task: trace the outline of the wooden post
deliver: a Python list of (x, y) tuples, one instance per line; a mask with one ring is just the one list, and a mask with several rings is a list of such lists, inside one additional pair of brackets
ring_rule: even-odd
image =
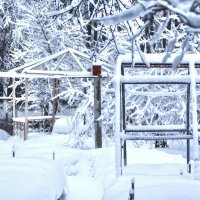
[(94, 79), (94, 120), (95, 138), (95, 148), (102, 148), (102, 125), (101, 120), (99, 120), (100, 115), (101, 117), (101, 65), (96, 65), (98, 64), (94, 65), (93, 64), (92, 72), (94, 76), (97, 76)]
[(24, 132), (24, 140), (27, 140), (28, 138), (28, 78), (26, 78), (25, 81), (25, 117)]

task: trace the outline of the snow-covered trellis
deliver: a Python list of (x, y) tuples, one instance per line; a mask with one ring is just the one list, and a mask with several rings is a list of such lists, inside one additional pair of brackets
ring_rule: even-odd
[[(196, 95), (196, 83), (200, 84), (200, 77), (195, 75), (195, 67), (200, 68), (200, 63), (199, 54), (186, 54), (183, 59), (180, 65), (177, 69), (173, 69), (172, 65), (175, 55), (171, 55), (171, 58), (166, 61), (163, 65), (162, 61), (165, 54), (144, 54), (150, 65), (146, 72), (142, 72), (144, 67), (144, 62), (138, 54), (135, 54), (135, 68), (130, 68), (127, 74), (124, 74), (122, 68), (123, 64), (131, 66), (131, 54), (127, 55), (119, 56), (116, 68), (117, 67), (115, 80), (116, 92), (116, 127), (115, 131), (116, 145), (116, 171), (118, 176), (122, 171), (122, 163), (127, 164), (126, 145), (126, 140), (187, 140), (187, 162), (190, 172), (190, 140), (193, 139), (194, 149), (194, 155), (195, 179), (199, 179), (199, 147), (198, 143), (199, 141), (198, 130), (200, 126), (197, 121), (197, 104), (195, 99), (199, 93)], [(163, 110), (159, 111), (155, 104), (150, 105), (157, 109), (157, 113), (161, 115), (161, 121), (158, 121), (153, 124), (151, 119), (148, 125), (139, 119), (142, 115), (145, 119), (145, 112), (150, 104), (149, 98), (145, 100), (145, 106), (143, 105), (139, 111), (139, 118), (132, 118), (131, 124), (127, 123), (125, 118), (136, 113), (133, 106), (140, 108), (136, 104), (136, 98), (132, 100), (132, 105), (127, 105), (132, 109), (130, 113), (127, 114), (126, 104), (124, 102), (124, 98), (129, 94), (137, 96), (151, 96), (152, 98), (156, 98), (156, 96), (166, 97), (169, 102), (170, 97), (173, 104), (174, 100), (173, 96), (177, 96), (180, 97), (182, 107), (178, 105), (177, 109), (182, 109), (174, 111), (174, 107), (169, 108), (169, 111)], [(142, 90), (136, 90), (130, 87), (127, 89), (123, 86), (127, 84), (131, 85), (135, 84), (142, 85), (152, 84), (156, 85), (161, 84), (163, 91), (156, 88), (153, 92), (148, 90), (148, 88), (142, 87)], [(167, 122), (162, 116), (163, 112), (168, 112), (171, 117), (174, 113), (176, 113), (174, 119), (172, 116), (172, 121)], [(170, 88), (170, 84), (177, 85), (177, 91), (171, 89), (167, 89), (162, 85), (166, 85)], [(163, 133), (163, 135), (152, 135), (153, 132)], [(192, 112), (189, 111), (192, 104)], [(122, 152), (124, 155), (124, 161), (122, 158)], [(192, 115), (192, 120), (190, 120), (190, 115)], [(141, 135), (137, 133), (146, 133)], [(137, 71), (137, 67), (141, 69)], [(171, 69), (171, 73), (167, 72)], [(171, 123), (175, 121), (175, 125)], [(180, 116), (176, 115), (178, 112)], [(179, 121), (176, 120), (180, 117)], [(155, 66), (155, 70), (151, 70), (154, 68)]]

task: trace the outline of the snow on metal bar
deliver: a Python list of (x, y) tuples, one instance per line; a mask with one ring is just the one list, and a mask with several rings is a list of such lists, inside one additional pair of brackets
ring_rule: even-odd
[(70, 52), (72, 56), (78, 64), (83, 71), (86, 72), (86, 70), (83, 66), (82, 64), (75, 55), (73, 51), (70, 49), (69, 48), (69, 52)]
[[(70, 48), (67, 48), (62, 51), (56, 53), (52, 55), (47, 56), (43, 58), (41, 58), (35, 61), (28, 63), (27, 63), (23, 65), (10, 70), (10, 71), (15, 72), (20, 70), (24, 70), (24, 71), (35, 68), (36, 67), (43, 64), (48, 62), (54, 59), (67, 53), (69, 53), (73, 56), (77, 63), (84, 72), (85, 70), (81, 63), (76, 56), (83, 58), (83, 59), (89, 61), (87, 62), (91, 63), (93, 62), (89, 56), (74, 49)], [(111, 66), (109, 64), (102, 61), (101, 60), (102, 66), (102, 68), (108, 71), (108, 67), (110, 70)]]
[(18, 73), (11, 71), (13, 72), (0, 72), (0, 77), (6, 78), (10, 77), (11, 78), (47, 78), (50, 76), (43, 74), (45, 75), (41, 75), (27, 74), (22, 74)]
[(69, 50), (68, 48), (64, 50), (59, 52), (52, 55), (50, 55), (48, 56), (37, 60), (23, 65), (15, 68), (9, 71), (16, 71), (28, 68), (29, 67), (35, 65), (33, 66), (37, 66), (47, 62), (58, 57), (59, 56), (60, 56), (70, 51)]
[[(13, 72), (0, 72), (0, 77), (4, 77), (9, 78), (7, 77), (14, 78), (61, 78), (65, 77), (78, 78), (93, 78), (97, 76), (93, 76), (90, 72), (64, 72), (60, 71), (60, 73), (56, 73), (49, 71), (48, 72), (42, 71), (38, 72), (35, 70), (30, 70), (30, 73), (25, 73), (27, 74), (22, 73), (18, 73), (11, 71)], [(108, 74), (106, 73), (102, 73), (102, 77), (108, 77)]]
[(121, 134), (121, 139), (126, 140), (180, 140), (191, 139), (194, 137), (191, 135), (171, 135), (155, 136), (139, 136), (129, 135), (123, 134), (122, 136)]
[[(176, 54), (171, 54), (171, 55), (167, 60), (165, 63), (163, 63), (163, 59), (165, 55), (165, 53), (161, 53), (157, 54), (144, 54), (144, 55), (146, 59), (151, 64), (172, 64), (173, 63), (175, 58), (178, 55)], [(181, 62), (181, 64), (188, 64), (189, 66), (189, 60), (192, 58), (194, 61), (194, 63), (200, 63), (200, 54), (184, 54), (184, 56)], [(124, 55), (121, 55), (121, 64), (124, 63), (132, 63), (132, 54), (128, 54)], [(141, 57), (138, 53), (135, 53), (134, 56), (134, 61), (136, 64), (139, 63), (143, 63), (145, 64)]]
[[(159, 92), (157, 91), (153, 92), (139, 91), (135, 91), (128, 88), (125, 88), (125, 91), (129, 94), (141, 96), (178, 96), (185, 95), (186, 93), (186, 91), (181, 91), (169, 92), (165, 92), (159, 91)], [(199, 93), (200, 95), (200, 92)]]
[[(29, 74), (34, 74), (49, 75), (49, 76), (56, 75), (60, 75), (68, 77), (87, 77), (85, 78), (89, 77), (87, 78), (92, 77), (97, 77), (91, 74), (93, 73), (89, 72), (77, 72), (61, 71), (52, 71), (36, 70), (27, 70), (26, 72)], [(108, 77), (108, 73), (104, 72), (103, 71), (101, 76), (104, 77)]]
[(142, 84), (149, 83), (190, 83), (190, 76), (188, 75), (180, 76), (182, 75), (174, 75), (158, 76), (153, 76), (149, 75), (143, 76), (129, 76), (125, 75), (127, 76), (121, 76), (120, 78), (120, 82), (123, 83), (129, 84), (130, 83), (144, 83)]
[[(27, 117), (27, 120), (29, 121), (40, 120), (51, 119), (54, 117), (52, 116), (31, 116)], [(25, 117), (14, 117), (13, 120), (14, 122), (18, 122), (25, 123)], [(63, 118), (67, 117), (65, 116), (55, 116), (56, 119)]]
[(52, 76), (57, 75), (69, 77), (94, 77), (91, 72), (77, 72), (61, 71), (50, 71), (34, 70), (28, 70), (26, 71), (28, 74), (32, 74), (45, 75)]
[(137, 132), (142, 131), (163, 131), (161, 130), (166, 131), (174, 131), (185, 130), (186, 132), (186, 125), (184, 124), (182, 125), (139, 125), (141, 126), (137, 125), (139, 126), (133, 125), (135, 126), (131, 125), (127, 125), (125, 131), (139, 131)]

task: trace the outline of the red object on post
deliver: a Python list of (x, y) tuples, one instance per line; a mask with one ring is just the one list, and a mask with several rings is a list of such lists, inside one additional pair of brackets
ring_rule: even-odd
[(101, 65), (93, 65), (92, 69), (92, 73), (94, 76), (98, 76), (101, 75)]

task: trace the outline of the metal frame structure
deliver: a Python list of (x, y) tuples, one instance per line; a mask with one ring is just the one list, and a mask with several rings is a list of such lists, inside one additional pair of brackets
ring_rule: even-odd
[[(187, 141), (187, 163), (189, 166), (189, 173), (191, 172), (190, 161), (190, 139), (192, 139), (192, 137), (190, 129), (190, 121), (189, 117), (190, 111), (189, 112), (190, 102), (190, 83), (186, 82), (178, 82), (178, 83), (174, 81), (170, 82), (170, 81), (166, 82), (156, 81), (143, 82), (145, 83), (135, 81), (134, 83), (132, 82), (128, 82), (128, 81), (125, 83), (121, 83), (121, 93), (122, 125), (122, 129), (125, 135), (124, 136), (124, 141), (120, 141), (122, 142), (123, 155), (124, 165), (125, 167), (127, 164), (127, 153), (126, 140), (148, 140), (146, 141), (153, 140), (177, 140), (186, 139)], [(177, 84), (186, 85), (187, 89), (187, 94), (186, 92), (187, 97), (186, 104), (186, 125), (185, 127), (181, 126), (169, 128), (164, 126), (160, 126), (163, 128), (158, 129), (154, 129), (153, 126), (148, 129), (142, 129), (142, 127), (138, 128), (139, 129), (129, 127), (129, 129), (126, 125), (126, 118), (125, 107), (126, 103), (125, 94), (125, 85), (127, 85), (128, 84), (134, 84), (132, 85), (139, 84)], [(126, 136), (128, 135), (126, 134), (132, 132), (139, 132), (144, 133), (146, 132), (159, 133), (167, 132), (176, 133), (178, 132), (187, 133), (183, 135), (157, 136)], [(125, 76), (125, 68), (131, 68), (131, 63), (122, 63), (121, 68), (121, 75)], [(151, 68), (152, 67), (158, 67), (162, 66), (162, 68), (170, 68), (169, 64), (157, 64), (152, 64)], [(136, 68), (147, 68), (144, 64), (140, 63), (137, 63)], [(180, 68), (186, 68), (186, 65), (181, 65)], [(189, 70), (188, 73), (189, 75)]]
[[(186, 54), (178, 67), (187, 69), (187, 75), (170, 75), (158, 76), (146, 75), (143, 77), (136, 75), (125, 75), (125, 68), (129, 68), (132, 67), (132, 62), (131, 55), (121, 56), (118, 58), (115, 82), (116, 94), (116, 111), (120, 110), (119, 116), (116, 116), (116, 172), (117, 176), (122, 174), (122, 164), (123, 162), (125, 167), (127, 164), (127, 150), (126, 141), (129, 140), (186, 140), (187, 142), (187, 156), (188, 172), (191, 172), (190, 155), (190, 140), (193, 139), (193, 144), (198, 145), (198, 141), (197, 130), (193, 134), (193, 128), (191, 128), (191, 123), (198, 119), (197, 118), (190, 120), (191, 91), (191, 78), (190, 71), (193, 67), (200, 68), (200, 62), (199, 55), (195, 54)], [(161, 125), (158, 129), (155, 130), (155, 126), (136, 126), (132, 127), (130, 126), (126, 126), (125, 111), (125, 85), (129, 84), (181, 84), (186, 85), (186, 103), (186, 125), (171, 125), (166, 127)], [(134, 58), (135, 64), (134, 68), (161, 68), (172, 68), (172, 64), (175, 57), (175, 55), (171, 55), (170, 59), (166, 63), (162, 64), (162, 59), (164, 56), (164, 54), (145, 54), (146, 58), (151, 64), (147, 67), (148, 63), (144, 63), (144, 59), (142, 59), (140, 55), (136, 54)], [(169, 132), (173, 134), (168, 135), (148, 135), (149, 132), (156, 133), (160, 133)], [(132, 132), (133, 133), (139, 132), (144, 133), (146, 132), (147, 134), (143, 136), (139, 136), (128, 134)], [(200, 76), (195, 76), (195, 83), (200, 85)], [(200, 130), (200, 124), (196, 127)], [(174, 134), (180, 132), (185, 134)]]

